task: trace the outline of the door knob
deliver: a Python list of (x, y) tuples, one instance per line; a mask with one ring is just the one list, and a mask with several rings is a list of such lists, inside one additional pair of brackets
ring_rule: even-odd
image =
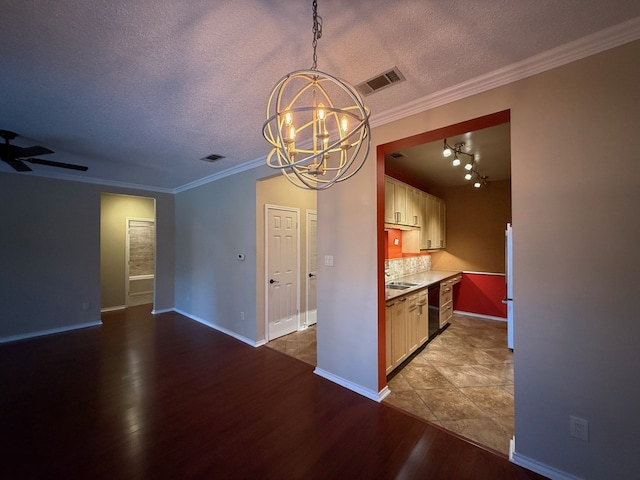
[(317, 274), (309, 273), (308, 276), (310, 278), (317, 276), (315, 275)]
[(279, 282), (273, 279), (270, 279), (269, 282), (270, 284), (279, 283)]

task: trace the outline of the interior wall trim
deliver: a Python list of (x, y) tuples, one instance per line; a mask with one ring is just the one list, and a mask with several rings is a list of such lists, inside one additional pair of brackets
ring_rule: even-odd
[(239, 173), (266, 165), (266, 154), (265, 156), (249, 161), (228, 169), (221, 171), (186, 184), (176, 188), (173, 191), (174, 194), (180, 193), (212, 182)]
[(466, 316), (473, 317), (490, 320), (505, 322), (507, 321), (507, 318), (503, 317), (493, 316), (464, 311), (458, 310), (454, 310), (452, 313)]
[(360, 385), (324, 370), (316, 367), (314, 373), (328, 380), (376, 402), (381, 402), (390, 392), (386, 386), (379, 392), (378, 392), (365, 388)]
[(190, 319), (223, 333), (243, 342), (253, 347), (257, 347), (260, 346), (258, 342), (252, 340), (237, 333), (220, 326), (216, 324), (203, 319), (199, 317), (176, 308), (172, 309), (172, 310)]
[(123, 310), (127, 307), (124, 305), (119, 305), (117, 306), (107, 307), (101, 308), (100, 312), (102, 313), (116, 311)]
[(640, 39), (640, 16), (625, 22), (584, 37), (515, 63), (426, 96), (371, 117), (370, 123), (373, 128), (459, 100), (538, 74), (627, 43)]
[(99, 326), (103, 325), (101, 321), (97, 321), (95, 322), (89, 322), (76, 325), (44, 330), (11, 336), (5, 337), (0, 337), (0, 344), (5, 343), (48, 335), (82, 329), (92, 327)]
[(520, 454), (514, 450), (515, 444), (512, 439), (512, 451), (509, 458), (510, 461), (515, 464), (551, 479), (556, 480), (581, 480), (583, 479), (552, 467)]

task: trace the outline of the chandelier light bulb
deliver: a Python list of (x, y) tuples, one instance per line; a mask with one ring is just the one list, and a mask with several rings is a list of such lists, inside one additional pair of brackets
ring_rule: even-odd
[(471, 173), (467, 173), (464, 178), (466, 179), (464, 180), (471, 180), (472, 176)]
[(452, 165), (455, 167), (459, 166), (461, 162), (459, 161), (461, 160), (457, 157), (457, 153), (454, 157), (453, 162), (452, 160)]
[(341, 120), (341, 129), (343, 134), (346, 134), (348, 131), (349, 125), (348, 118), (345, 116), (343, 116)]
[(469, 163), (465, 164), (464, 168), (469, 171), (472, 169), (472, 163)]
[(444, 157), (448, 157), (451, 156), (452, 152), (450, 148), (446, 147), (443, 150), (443, 155)]

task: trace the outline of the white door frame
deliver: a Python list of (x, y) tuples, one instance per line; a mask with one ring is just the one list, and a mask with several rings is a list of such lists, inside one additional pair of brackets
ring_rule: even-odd
[(268, 343), (270, 339), (269, 334), (269, 295), (268, 291), (269, 285), (269, 227), (268, 214), (270, 209), (275, 209), (287, 211), (295, 213), (296, 217), (296, 232), (297, 230), (296, 247), (296, 294), (297, 328), (300, 329), (300, 234), (299, 230), (300, 218), (300, 209), (298, 208), (271, 204), (264, 204), (264, 270), (265, 274), (264, 278), (265, 320), (265, 339)]
[[(310, 241), (311, 237), (310, 232), (311, 218), (315, 216), (316, 222), (316, 230), (317, 228), (317, 210), (306, 210), (306, 247), (305, 270), (306, 293), (305, 328), (317, 322), (317, 309), (314, 309), (313, 316), (312, 315), (309, 307), (310, 303), (309, 301), (310, 297), (309, 293), (310, 291), (310, 281), (312, 273), (317, 278), (317, 264), (314, 272), (309, 271), (310, 247)], [(316, 253), (317, 251), (317, 238), (316, 240)], [(317, 262), (317, 254), (316, 256), (316, 264)], [(313, 322), (309, 321), (313, 319)]]
[[(130, 238), (129, 225), (130, 221), (141, 221), (152, 222), (154, 226), (156, 222), (155, 218), (133, 217), (126, 216), (125, 219), (125, 307), (133, 306), (130, 303), (130, 276), (129, 274), (130, 270), (129, 266), (130, 260)], [(156, 278), (155, 274), (156, 268), (156, 261), (157, 239), (156, 237), (154, 240), (154, 270), (153, 279), (154, 277), (153, 296), (155, 300), (156, 282)]]

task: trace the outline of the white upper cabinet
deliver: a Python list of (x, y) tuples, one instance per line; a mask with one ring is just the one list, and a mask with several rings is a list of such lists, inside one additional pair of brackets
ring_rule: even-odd
[(445, 225), (445, 201), (408, 185), (391, 177), (385, 176), (385, 224), (392, 224), (407, 227), (412, 227), (420, 229), (419, 240), (419, 250), (444, 248), (446, 244)]
[(384, 222), (389, 224), (396, 223), (397, 218), (395, 212), (395, 189), (396, 181), (389, 177), (385, 176), (385, 211)]

